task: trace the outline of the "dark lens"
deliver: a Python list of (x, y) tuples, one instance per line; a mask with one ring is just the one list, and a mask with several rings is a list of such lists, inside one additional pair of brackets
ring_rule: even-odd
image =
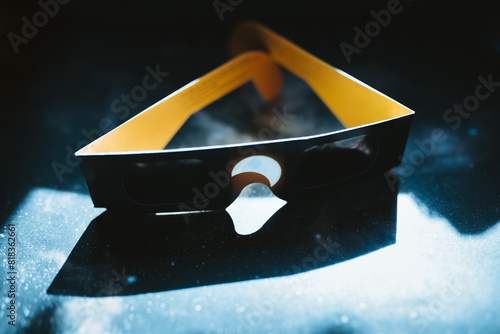
[(298, 175), (298, 182), (301, 186), (309, 188), (320, 186), (329, 183), (339, 181), (346, 178), (362, 174), (368, 170), (372, 164), (375, 158), (377, 150), (377, 144), (375, 138), (369, 135), (361, 136), (311, 147), (304, 151), (299, 162)]
[(124, 173), (123, 180), (124, 189), (131, 199), (141, 204), (157, 204), (202, 202), (208, 199), (204, 196), (196, 196), (196, 189), (202, 192), (205, 185), (211, 181), (209, 174), (210, 170), (207, 164), (201, 160), (197, 159), (185, 159), (181, 160), (156, 162), (136, 163)]

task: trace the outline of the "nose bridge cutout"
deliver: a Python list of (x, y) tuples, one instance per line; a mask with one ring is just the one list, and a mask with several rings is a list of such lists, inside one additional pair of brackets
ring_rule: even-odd
[[(254, 173), (259, 174), (265, 177), (269, 182), (270, 187), (274, 186), (279, 180), (281, 176), (282, 172), (280, 165), (277, 161), (267, 156), (259, 155), (255, 155), (246, 158), (237, 163), (231, 172), (231, 176), (233, 177), (239, 174), (246, 173)], [(254, 180), (254, 182), (259, 182), (259, 180)]]

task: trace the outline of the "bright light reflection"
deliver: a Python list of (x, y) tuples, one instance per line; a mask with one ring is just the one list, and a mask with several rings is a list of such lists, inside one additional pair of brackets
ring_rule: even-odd
[(233, 221), (236, 232), (241, 235), (247, 235), (252, 234), (259, 230), (280, 208), (284, 206), (287, 202), (275, 196), (272, 192), (266, 185), (258, 183), (252, 183), (254, 184), (247, 185), (241, 192), (237, 199), (229, 206), (226, 209)]

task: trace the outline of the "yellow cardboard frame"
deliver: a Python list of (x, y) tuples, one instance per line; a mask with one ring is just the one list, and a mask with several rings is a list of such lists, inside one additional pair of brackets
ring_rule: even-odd
[[(269, 100), (278, 95), (282, 88), (283, 80), (280, 69), (275, 64), (281, 65), (305, 81), (346, 128), (352, 128), (414, 113), (413, 111), (352, 77), (315, 57), (258, 23), (247, 22), (238, 26), (230, 37), (229, 47), (230, 53), (236, 57), (218, 68), (186, 85), (113, 130), (78, 151), (76, 156), (97, 154), (162, 150), (175, 134), (192, 114), (246, 83), (252, 80), (263, 99)], [(264, 51), (250, 51), (257, 49)]]

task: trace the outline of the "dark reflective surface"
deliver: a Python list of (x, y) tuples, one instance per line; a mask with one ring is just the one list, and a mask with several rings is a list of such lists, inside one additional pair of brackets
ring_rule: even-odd
[(369, 180), (340, 189), (331, 189), (285, 205), (256, 233), (246, 236), (238, 235), (229, 216), (226, 211), (187, 215), (117, 216), (107, 211), (92, 221), (70, 255), (48, 290), (50, 294), (101, 296), (126, 295), (169, 290), (294, 274), (341, 262), (370, 252), (394, 243), (396, 235), (396, 204), (397, 192), (392, 192), (382, 176), (375, 179)]
[[(500, 132), (485, 125), (476, 120), (471, 119), (470, 123), (465, 124), (457, 130), (443, 127), (447, 136), (445, 141), (434, 148), (432, 155), (426, 155), (422, 166), (416, 166), (408, 160), (398, 170), (399, 174), (403, 176), (403, 190), (413, 193), (431, 209), (446, 217), (458, 232), (465, 234), (479, 234), (486, 231), (500, 221), (500, 179), (498, 175), (500, 168), (499, 150), (496, 143), (500, 142)], [(500, 123), (500, 108), (498, 103), (494, 108), (485, 107), (477, 117), (483, 118), (493, 127)], [(415, 140), (423, 141), (430, 137), (427, 131), (409, 142), (406, 156), (409, 160), (410, 153), (423, 150), (416, 145)], [(500, 94), (494, 100), (499, 101)]]

